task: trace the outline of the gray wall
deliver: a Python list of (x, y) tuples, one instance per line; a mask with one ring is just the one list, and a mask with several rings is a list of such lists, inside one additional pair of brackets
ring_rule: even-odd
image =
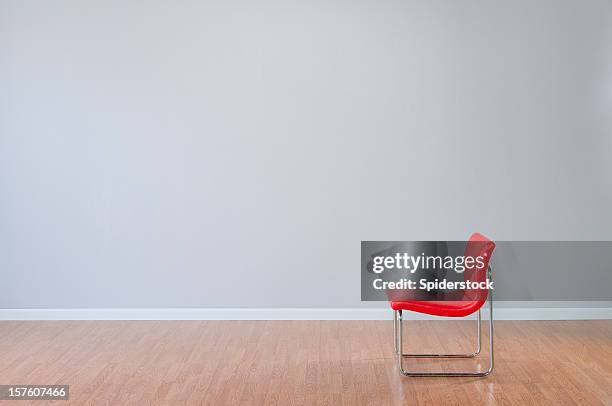
[(476, 229), (495, 239), (612, 239), (612, 2), (606, 1), (348, 1), (62, 1), (0, 1), (0, 268), (2, 283), (0, 307), (339, 307), (370, 306), (359, 302), (360, 240), (462, 239)]

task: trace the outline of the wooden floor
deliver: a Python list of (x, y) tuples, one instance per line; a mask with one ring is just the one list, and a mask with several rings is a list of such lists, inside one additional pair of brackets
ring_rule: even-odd
[[(147, 405), (154, 404), (260, 405), (265, 404), (347, 405), (424, 404), (434, 405), (531, 404), (535, 405), (612, 404), (612, 321), (496, 321), (495, 371), (489, 378), (405, 378), (398, 375), (392, 349), (392, 322), (374, 321), (0, 321), (0, 384), (70, 384), (71, 404)], [(406, 350), (437, 351), (468, 351), (473, 343), (475, 326), (471, 321), (407, 321)], [(474, 360), (407, 360), (415, 368), (438, 370), (475, 366)]]

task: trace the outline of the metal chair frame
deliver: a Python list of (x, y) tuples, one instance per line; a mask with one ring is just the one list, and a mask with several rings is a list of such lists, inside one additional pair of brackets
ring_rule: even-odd
[[(416, 377), (486, 377), (493, 371), (494, 365), (493, 321), (493, 293), (490, 289), (488, 293), (489, 311), (489, 346), (490, 362), (489, 367), (486, 371), (480, 372), (472, 372), (468, 371), (460, 372), (447, 372), (405, 371), (403, 364), (403, 358), (475, 358), (481, 353), (481, 309), (478, 310), (477, 319), (477, 348), (475, 352), (464, 354), (412, 354), (403, 352), (403, 341), (402, 310), (398, 310), (394, 311), (394, 339), (395, 351), (398, 361), (398, 365), (400, 373), (405, 376)], [(487, 270), (487, 277), (490, 281), (492, 277), (492, 269), (490, 264)]]

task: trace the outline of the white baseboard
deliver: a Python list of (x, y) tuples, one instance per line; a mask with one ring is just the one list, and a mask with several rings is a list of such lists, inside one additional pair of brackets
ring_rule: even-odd
[[(96, 309), (0, 309), (0, 320), (390, 320), (392, 316), (391, 310), (386, 308), (374, 309), (352, 308), (268, 308), (250, 309), (228, 308), (167, 308), (163, 309), (147, 308), (124, 309), (100, 308)], [(612, 307), (596, 308), (577, 307), (573, 308), (502, 308), (494, 309), (494, 319), (499, 320), (579, 320), (612, 319)], [(428, 316), (409, 312), (405, 312), (405, 318), (417, 320), (442, 319), (454, 319)], [(483, 318), (488, 318), (488, 310), (484, 310)]]

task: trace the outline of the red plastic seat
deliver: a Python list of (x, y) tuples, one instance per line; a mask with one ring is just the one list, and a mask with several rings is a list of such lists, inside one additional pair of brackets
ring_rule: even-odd
[[(486, 301), (488, 293), (486, 289), (480, 290), (480, 289), (463, 290), (461, 300), (451, 301), (391, 301), (390, 303), (392, 310), (405, 310), (432, 315), (450, 317), (464, 317), (477, 311), (483, 306)], [(467, 243), (464, 255), (475, 257), (482, 256), (484, 260), (484, 267), (480, 269), (475, 268), (471, 269), (466, 269), (463, 275), (465, 281), (470, 281), (481, 282), (486, 281), (487, 275), (487, 270), (491, 256), (496, 244), (480, 233), (473, 233)]]

